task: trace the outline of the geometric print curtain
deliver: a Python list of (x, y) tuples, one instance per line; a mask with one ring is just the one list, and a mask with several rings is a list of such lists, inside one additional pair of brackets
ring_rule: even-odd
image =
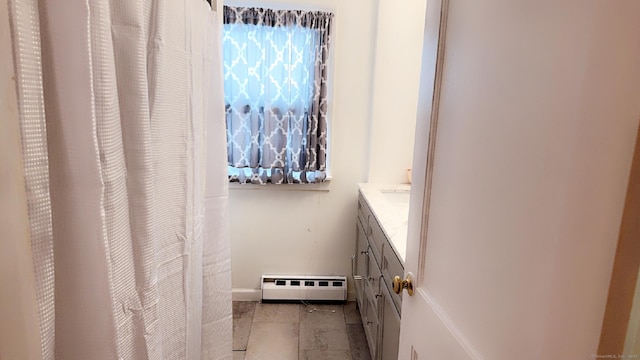
[(224, 6), (223, 53), (227, 135), (228, 167), (230, 181), (259, 184), (309, 183), (320, 182), (326, 180), (327, 138), (327, 65), (329, 57), (330, 32), (333, 14), (319, 11), (300, 11)]

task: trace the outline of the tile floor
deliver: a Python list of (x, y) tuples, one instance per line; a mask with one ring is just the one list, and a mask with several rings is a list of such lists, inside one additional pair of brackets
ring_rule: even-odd
[(359, 313), (354, 302), (349, 302), (344, 305), (294, 304), (281, 304), (249, 302), (233, 302), (233, 360), (271, 360), (370, 360), (369, 351)]

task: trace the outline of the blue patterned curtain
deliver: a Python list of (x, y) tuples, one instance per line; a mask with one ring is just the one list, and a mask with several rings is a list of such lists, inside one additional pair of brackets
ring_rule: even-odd
[(229, 176), (231, 181), (262, 184), (307, 183), (323, 181), (326, 177), (327, 120), (327, 68), (332, 13), (263, 9), (225, 6), (223, 47)]

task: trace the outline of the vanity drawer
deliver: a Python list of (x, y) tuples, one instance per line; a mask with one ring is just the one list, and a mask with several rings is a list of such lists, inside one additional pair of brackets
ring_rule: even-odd
[(367, 233), (368, 236), (369, 234), (369, 218), (371, 214), (371, 212), (366, 202), (366, 201), (361, 194), (360, 194), (358, 198), (358, 217), (362, 224), (363, 224), (364, 228)]
[[(367, 309), (368, 303), (366, 297), (362, 297), (361, 301), (357, 301), (358, 311), (360, 315), (363, 326), (366, 324)], [(361, 284), (362, 287), (365, 284)]]
[(402, 264), (391, 247), (388, 246), (384, 248), (381, 266), (381, 268), (385, 284), (386, 284), (390, 292), (391, 297), (399, 313), (401, 313), (402, 293), (398, 294), (392, 291), (393, 289), (393, 280), (395, 276), (399, 276), (404, 279), (404, 268)]
[(368, 276), (367, 278), (369, 285), (376, 295), (379, 293), (381, 278), (382, 280), (382, 274), (378, 264), (373, 257), (371, 253), (369, 253), (368, 268)]
[(384, 244), (387, 242), (386, 238), (379, 224), (373, 215), (371, 215), (369, 223), (369, 239), (371, 248), (373, 249), (373, 253), (377, 261), (381, 263)]
[(376, 310), (378, 310), (378, 305), (381, 294), (380, 288), (382, 280), (382, 274), (380, 270), (378, 265), (371, 254), (369, 254), (368, 269), (368, 274), (366, 283), (365, 287), (365, 291), (366, 297), (370, 298), (372, 303)]
[(359, 276), (366, 277), (368, 274), (368, 264), (369, 242), (366, 235), (363, 225), (358, 221), (357, 226), (357, 234), (355, 260), (355, 271), (354, 275)]
[(364, 290), (368, 272), (368, 254), (369, 244), (362, 225), (358, 219), (357, 224), (357, 232), (356, 247), (352, 267), (356, 296), (359, 306), (363, 306)]

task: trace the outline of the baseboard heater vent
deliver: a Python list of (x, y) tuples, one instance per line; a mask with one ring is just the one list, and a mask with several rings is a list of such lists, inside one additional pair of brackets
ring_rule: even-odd
[(347, 297), (347, 280), (345, 276), (307, 276), (285, 275), (263, 275), (261, 284), (262, 300), (297, 300), (320, 301), (345, 301)]

